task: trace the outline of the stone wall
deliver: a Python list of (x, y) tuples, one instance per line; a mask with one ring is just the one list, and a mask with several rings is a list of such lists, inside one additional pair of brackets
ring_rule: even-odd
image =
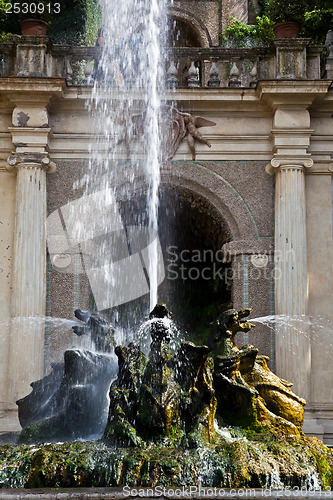
[(221, 31), (221, 5), (219, 0), (202, 0), (198, 1), (190, 0), (175, 0), (169, 8), (169, 14), (172, 18), (182, 20), (192, 26), (199, 36), (201, 47), (219, 46), (219, 34)]
[(230, 22), (231, 16), (239, 20), (244, 23), (248, 23), (248, 0), (222, 0), (222, 24), (223, 30)]
[(184, 21), (193, 27), (199, 36), (201, 47), (216, 46), (220, 44), (219, 36), (222, 30), (230, 24), (232, 17), (237, 18), (244, 23), (248, 23), (248, 0), (243, 0), (239, 1), (233, 0), (201, 0), (197, 1), (191, 0), (175, 0), (169, 8), (169, 14), (172, 18)]
[[(237, 308), (254, 307), (253, 316), (264, 316), (273, 313), (272, 278), (271, 264), (273, 245), (273, 177), (266, 175), (264, 162), (238, 162), (226, 161), (192, 162), (176, 161), (162, 171), (162, 190), (169, 190), (175, 189), (177, 193), (169, 209), (176, 212), (181, 211), (178, 200), (181, 194), (183, 203), (190, 197), (189, 210), (197, 214), (196, 230), (197, 236), (186, 243), (192, 248), (184, 250), (202, 250), (206, 248), (221, 251), (225, 243), (231, 248), (228, 259), (233, 268), (232, 279), (232, 305)], [(86, 275), (61, 272), (51, 265), (48, 274), (48, 311), (51, 316), (72, 318), (74, 309), (79, 307), (83, 309), (89, 307), (89, 286)], [(82, 191), (72, 188), (86, 172), (88, 161), (57, 161), (57, 170), (48, 180), (48, 210), (50, 214), (69, 202), (82, 196)], [(71, 345), (73, 339), (70, 331), (60, 337), (57, 332), (48, 331), (48, 362), (60, 360), (64, 347)], [(251, 336), (250, 342), (258, 346), (262, 353), (274, 358), (271, 330), (259, 325)], [(173, 231), (174, 227), (161, 226), (162, 251), (167, 257), (167, 247), (178, 244)], [(163, 283), (160, 292), (160, 300), (169, 302), (168, 283)], [(262, 253), (266, 254), (267, 262), (262, 269), (257, 267), (255, 257)], [(189, 225), (186, 217), (189, 212), (183, 211), (177, 224)], [(246, 343), (250, 340), (239, 337), (239, 344)], [(200, 225), (200, 217), (205, 217), (203, 225)], [(168, 223), (172, 226), (176, 223), (169, 218)], [(178, 281), (176, 286), (181, 287), (185, 285)], [(202, 202), (205, 207), (202, 214)], [(162, 200), (161, 213), (164, 208)]]

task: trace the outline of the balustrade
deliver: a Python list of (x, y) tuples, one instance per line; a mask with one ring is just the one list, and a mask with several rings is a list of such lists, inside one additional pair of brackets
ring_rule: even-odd
[[(169, 49), (167, 69), (167, 83), (170, 88), (197, 88), (201, 87), (218, 88), (238, 87), (247, 88), (255, 87), (258, 80), (272, 80), (277, 78), (300, 79), (320, 79), (322, 74), (330, 75), (332, 71), (332, 46), (328, 48), (328, 55), (327, 68), (320, 69), (320, 55), (323, 47), (309, 47), (309, 40), (301, 39), (286, 41), (282, 45), (277, 41), (273, 41), (270, 47), (238, 48), (240, 49), (219, 47), (203, 48), (177, 48)], [(47, 37), (42, 41), (36, 40), (43, 37), (34, 37), (34, 41), (27, 42), (25, 37), (13, 36), (13, 43), (0, 43), (0, 77), (25, 76), (52, 77), (65, 78), (69, 86), (92, 86), (96, 78), (103, 82), (103, 75), (98, 65), (103, 49), (99, 47), (85, 47), (52, 45)], [(34, 69), (30, 56), (25, 69), (21, 51), (28, 50), (44, 51), (43, 58), (39, 57), (39, 67)], [(297, 71), (299, 60), (305, 63), (300, 76)], [(283, 62), (288, 55), (288, 73), (284, 73)], [(118, 62), (115, 61), (115, 75), (120, 74)]]

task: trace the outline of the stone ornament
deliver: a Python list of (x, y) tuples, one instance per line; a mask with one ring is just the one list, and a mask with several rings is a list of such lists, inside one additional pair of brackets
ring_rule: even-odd
[(176, 153), (182, 140), (186, 137), (192, 154), (192, 160), (195, 160), (196, 156), (195, 145), (195, 140), (207, 145), (209, 147), (211, 147), (211, 143), (201, 135), (197, 128), (216, 126), (215, 122), (206, 119), (198, 116), (194, 118), (190, 113), (182, 112), (173, 107), (169, 107), (169, 117), (166, 118), (166, 124), (168, 131), (166, 142), (166, 151), (167, 159), (171, 160)]
[(38, 167), (44, 170), (48, 173), (53, 173), (56, 169), (55, 163), (51, 161), (48, 155), (44, 153), (14, 153), (7, 159), (7, 170), (12, 171), (16, 168), (22, 167), (27, 168), (34, 168)]
[[(161, 108), (163, 145), (164, 154), (167, 161), (170, 161), (175, 155), (182, 140), (186, 137), (192, 154), (192, 160), (196, 159), (195, 142), (196, 140), (211, 147), (211, 143), (201, 135), (198, 129), (202, 127), (211, 127), (216, 125), (216, 123), (199, 116), (193, 116), (189, 113), (180, 111), (176, 108), (171, 106), (166, 105)], [(129, 154), (131, 142), (138, 139), (143, 134), (143, 124), (145, 120), (145, 113), (133, 114), (128, 120), (120, 116), (116, 123), (121, 129), (120, 138), (117, 138), (116, 145), (124, 143)]]
[(266, 167), (266, 172), (271, 175), (275, 174), (279, 169), (296, 169), (301, 170), (313, 167), (314, 161), (310, 158), (300, 158), (294, 157), (296, 158), (273, 158), (270, 163)]

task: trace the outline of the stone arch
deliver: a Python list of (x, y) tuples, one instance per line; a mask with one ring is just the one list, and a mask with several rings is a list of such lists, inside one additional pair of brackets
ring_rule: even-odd
[[(188, 161), (176, 160), (163, 166), (160, 173), (161, 183), (161, 187), (166, 187), (169, 185), (176, 188), (184, 189), (198, 195), (214, 208), (216, 212), (224, 222), (230, 233), (230, 241), (246, 241), (250, 244), (256, 242), (260, 237), (259, 231), (254, 217), (242, 194), (238, 192), (235, 186), (219, 172), (219, 167), (218, 163)], [(119, 193), (125, 193), (134, 189), (137, 193), (145, 191), (147, 187), (143, 165), (135, 167), (135, 188), (132, 183), (129, 185), (127, 172), (128, 168), (134, 168), (126, 164), (122, 176), (121, 171), (117, 171), (117, 177), (119, 189)]]
[(169, 46), (174, 47), (201, 47), (201, 41), (199, 33), (193, 27), (193, 26), (183, 20), (172, 17), (169, 21), (170, 23), (169, 35), (170, 37)]
[(189, 12), (184, 9), (173, 7), (168, 9), (168, 14), (169, 18), (184, 24), (195, 34), (199, 42), (199, 47), (210, 47), (213, 45), (211, 36), (206, 26), (200, 18)]
[(230, 231), (231, 241), (257, 240), (259, 236), (255, 220), (247, 204), (241, 195), (231, 183), (216, 171), (216, 167), (211, 167), (195, 162), (188, 162), (176, 161), (162, 170), (161, 175), (161, 183), (181, 187), (198, 194), (210, 204), (211, 204), (223, 220)]

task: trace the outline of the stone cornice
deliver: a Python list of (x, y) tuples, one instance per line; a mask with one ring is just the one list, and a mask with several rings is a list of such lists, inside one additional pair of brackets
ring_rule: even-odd
[(37, 78), (16, 77), (12, 78), (0, 78), (0, 93), (6, 97), (15, 105), (23, 103), (27, 103), (31, 105), (33, 103), (39, 104), (39, 106), (46, 106), (52, 97), (62, 97), (66, 86), (66, 81), (62, 78)]
[(66, 86), (66, 82), (64, 78), (40, 78), (18, 77), (2, 77), (0, 80), (0, 92), (11, 92), (16, 91), (21, 92), (29, 90), (36, 92), (56, 92), (61, 93)]
[(266, 102), (271, 108), (274, 111), (280, 108), (308, 108), (315, 100), (319, 100), (324, 98), (328, 92), (332, 82), (329, 80), (273, 80), (269, 81), (259, 81), (258, 83), (257, 90), (260, 100)]
[(40, 168), (48, 173), (53, 173), (56, 169), (55, 163), (51, 161), (47, 153), (14, 153), (8, 158), (7, 163), (8, 163), (7, 170), (11, 171), (15, 168)]

